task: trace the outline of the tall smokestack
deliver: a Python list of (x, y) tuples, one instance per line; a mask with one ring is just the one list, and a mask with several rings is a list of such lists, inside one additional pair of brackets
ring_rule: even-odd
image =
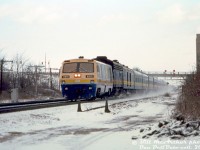
[(196, 66), (197, 72), (200, 72), (200, 34), (197, 34), (196, 39)]

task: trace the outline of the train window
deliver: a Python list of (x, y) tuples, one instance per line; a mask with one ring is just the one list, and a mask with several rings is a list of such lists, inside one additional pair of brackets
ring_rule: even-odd
[(80, 63), (79, 66), (78, 71), (79, 69), (79, 72), (87, 73), (91, 73), (94, 72), (94, 64), (92, 63)]
[(63, 73), (70, 73), (79, 72), (86, 73), (90, 73), (94, 72), (94, 64), (92, 63), (87, 63), (83, 62), (85, 63), (80, 62), (82, 63), (76, 62), (78, 63), (68, 63), (64, 64), (63, 69)]
[(127, 73), (127, 87), (128, 85), (128, 71)]
[(77, 72), (77, 63), (66, 63), (65, 65), (64, 63), (63, 69), (63, 73), (66, 73)]
[(97, 71), (99, 74), (100, 71), (100, 67), (98, 63), (97, 65)]
[(97, 64), (97, 70), (98, 76), (101, 80), (101, 68), (100, 64)]
[(112, 72), (111, 68), (109, 68), (110, 81), (113, 81)]

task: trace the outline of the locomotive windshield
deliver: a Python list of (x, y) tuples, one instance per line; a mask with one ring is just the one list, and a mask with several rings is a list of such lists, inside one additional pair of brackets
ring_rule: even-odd
[(76, 62), (72, 63), (68, 63), (64, 64), (63, 69), (63, 73), (93, 73), (94, 71), (94, 65), (93, 63), (83, 62)]

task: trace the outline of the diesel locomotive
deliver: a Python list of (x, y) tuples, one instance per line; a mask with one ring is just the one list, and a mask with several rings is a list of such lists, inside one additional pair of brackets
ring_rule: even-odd
[(116, 60), (111, 60), (104, 56), (99, 56), (93, 59), (86, 59), (83, 57), (79, 57), (78, 59), (74, 59), (66, 60), (62, 63), (60, 75), (60, 82), (61, 86), (62, 94), (67, 100), (75, 100), (79, 99), (88, 100), (92, 100), (106, 96), (116, 95), (125, 92), (134, 92), (147, 91), (159, 89), (164, 88), (168, 84), (162, 80), (159, 80), (153, 77), (149, 76), (144, 73), (131, 69), (123, 65)]

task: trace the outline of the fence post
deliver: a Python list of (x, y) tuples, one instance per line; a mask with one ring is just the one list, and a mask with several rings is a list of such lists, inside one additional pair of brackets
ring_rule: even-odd
[(78, 107), (77, 112), (82, 112), (80, 99), (78, 102)]
[(110, 113), (110, 111), (108, 107), (108, 101), (106, 99), (105, 108), (105, 113)]

